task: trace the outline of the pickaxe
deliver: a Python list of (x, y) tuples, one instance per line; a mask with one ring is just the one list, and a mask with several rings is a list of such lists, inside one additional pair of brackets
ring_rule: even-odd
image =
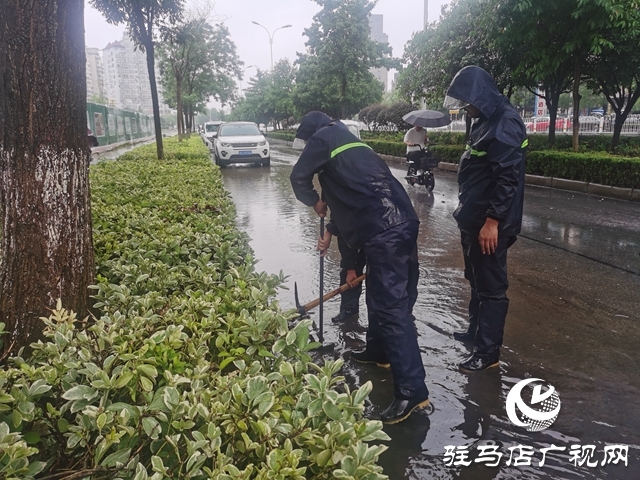
[[(320, 304), (320, 298), (316, 299), (306, 304), (300, 305), (297, 288), (297, 282), (294, 285), (294, 293), (296, 305), (297, 310), (300, 315), (304, 315), (312, 309), (316, 307)], [(342, 293), (352, 287), (345, 283), (339, 287), (323, 296), (322, 300), (326, 301)], [(362, 274), (362, 275), (356, 278), (352, 284), (356, 285), (362, 282), (366, 278), (366, 274)]]

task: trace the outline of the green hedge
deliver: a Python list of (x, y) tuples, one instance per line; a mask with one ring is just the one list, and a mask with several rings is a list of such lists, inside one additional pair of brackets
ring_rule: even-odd
[(601, 153), (578, 153), (547, 150), (548, 151), (532, 151), (527, 154), (527, 173), (537, 175), (581, 181), (626, 188), (640, 188), (640, 159), (632, 158), (616, 157)]
[(235, 228), (235, 207), (223, 187), (219, 168), (211, 164), (205, 147), (196, 137), (183, 145), (165, 139), (166, 157), (194, 156), (185, 160), (156, 161), (155, 154), (141, 149), (125, 156), (130, 160), (103, 162), (91, 168), (93, 231), (97, 263), (96, 318), (79, 319), (60, 304), (43, 323), (44, 342), (34, 343), (24, 357), (12, 358), (0, 373), (0, 479), (62, 478), (119, 478), (124, 480), (199, 479), (385, 479), (376, 461), (386, 447), (367, 443), (388, 440), (380, 422), (363, 419), (364, 401), (371, 389), (370, 382), (352, 392), (338, 373), (343, 361), (328, 361), (322, 366), (311, 363), (308, 319), (289, 327), (294, 311), (283, 312), (274, 297), (284, 278), (257, 272), (247, 236)]
[(295, 132), (289, 133), (291, 132), (270, 132), (265, 135), (267, 138), (271, 138), (288, 141), (293, 142), (295, 138)]
[(365, 139), (364, 142), (368, 144), (376, 153), (381, 154), (395, 156), (404, 157), (406, 153), (406, 145), (403, 143), (387, 141), (379, 140), (373, 140)]
[[(548, 150), (572, 151), (573, 147), (573, 140), (571, 135), (557, 133), (554, 148), (549, 147), (548, 142), (548, 136), (545, 134), (537, 134), (533, 135), (529, 135), (529, 151)], [(580, 151), (583, 153), (592, 152), (609, 152), (612, 138), (611, 135), (581, 135), (579, 138)], [(640, 157), (640, 136), (623, 135), (620, 139), (620, 143), (616, 151), (617, 155), (625, 157)]]
[[(464, 132), (430, 131), (428, 131), (429, 141), (439, 144), (446, 145), (465, 145), (465, 136)], [(404, 136), (405, 132), (370, 132), (366, 130), (361, 130), (361, 135), (364, 140), (368, 142), (371, 141), (396, 142), (403, 143)]]

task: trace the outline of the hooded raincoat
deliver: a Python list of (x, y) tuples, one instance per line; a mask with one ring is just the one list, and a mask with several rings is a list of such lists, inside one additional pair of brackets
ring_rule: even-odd
[(454, 78), (447, 92), (448, 96), (461, 100), (478, 108), (482, 115), (472, 125), (468, 141), (467, 149), (460, 159), (458, 172), (459, 190), (459, 205), (453, 214), (461, 231), (473, 234), (479, 232), (488, 217), (499, 221), (499, 236), (513, 236), (520, 232), (522, 219), (524, 192), (525, 166), (525, 150), (528, 143), (525, 126), (518, 113), (506, 97), (499, 92), (491, 76), (484, 70), (475, 66), (469, 66), (460, 70)]
[[(453, 215), (460, 229), (465, 266), (465, 277), (470, 281), (472, 297), (469, 304), (469, 333), (473, 335), (477, 354), (499, 355), (509, 303), (506, 293), (508, 288), (507, 269), (507, 250), (515, 241), (521, 228), (524, 193), (525, 163), (525, 150), (528, 143), (524, 123), (507, 98), (500, 94), (493, 80), (487, 72), (477, 66), (469, 66), (460, 70), (454, 78), (448, 90), (447, 95), (477, 108), (481, 114), (472, 124), (466, 151), (461, 157), (458, 170), (459, 204)], [(488, 217), (498, 221), (498, 241), (494, 252), (488, 255), (481, 251), (478, 236)]]
[(309, 112), (302, 120), (296, 135), (307, 143), (290, 176), (291, 183), (296, 196), (304, 205), (313, 206), (320, 198), (313, 185), (313, 178), (316, 173), (322, 188), (323, 199), (331, 209), (331, 222), (335, 224), (340, 235), (351, 248), (361, 248), (367, 240), (388, 229), (409, 221), (418, 221), (418, 217), (404, 188), (393, 176), (385, 162), (368, 146), (355, 136), (339, 121), (333, 121), (323, 112)]
[(302, 120), (296, 135), (307, 143), (290, 176), (291, 183), (296, 196), (301, 202), (309, 206), (314, 206), (320, 197), (313, 186), (313, 177), (317, 174), (322, 190), (322, 196), (331, 211), (331, 220), (326, 229), (340, 236), (351, 249), (361, 249), (367, 261), (366, 297), (368, 317), (367, 345), (365, 353), (383, 363), (390, 363), (394, 381), (394, 396), (399, 399), (422, 398), (428, 393), (412, 310), (417, 294), (417, 284), (419, 274), (416, 243), (419, 223), (417, 215), (403, 186), (396, 180), (383, 160), (349, 131), (341, 122), (332, 120), (322, 112), (310, 112)]

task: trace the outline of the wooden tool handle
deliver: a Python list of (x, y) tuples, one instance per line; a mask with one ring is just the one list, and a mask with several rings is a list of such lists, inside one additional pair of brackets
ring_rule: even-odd
[[(351, 287), (347, 284), (343, 284), (343, 285), (332, 291), (328, 293), (323, 296), (323, 301), (326, 301), (347, 290)], [(303, 306), (305, 313), (312, 309), (319, 305), (321, 299), (317, 299), (308, 303)], [(356, 278), (353, 283), (357, 285), (363, 281), (366, 277), (366, 274), (362, 274), (362, 275)]]

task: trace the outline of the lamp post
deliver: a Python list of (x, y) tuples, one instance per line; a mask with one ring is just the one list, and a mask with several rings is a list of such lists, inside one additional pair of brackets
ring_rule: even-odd
[(269, 39), (270, 46), (271, 62), (271, 70), (273, 70), (273, 35), (274, 37), (276, 31), (286, 28), (289, 28), (293, 25), (286, 25), (279, 27), (272, 32), (274, 33), (270, 33), (268, 29), (266, 27), (255, 21), (252, 21), (253, 24), (260, 26), (265, 29), (268, 35)]

